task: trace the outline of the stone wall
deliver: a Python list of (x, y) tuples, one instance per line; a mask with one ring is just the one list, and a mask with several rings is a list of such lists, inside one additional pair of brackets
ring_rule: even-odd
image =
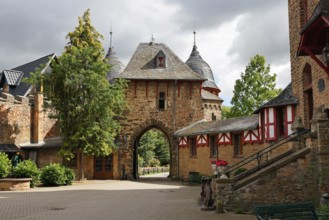
[(20, 101), (16, 100), (12, 95), (3, 93), (2, 92), (0, 100), (0, 144), (14, 144), (30, 142), (31, 132), (31, 107), (27, 98), (20, 97)]
[(306, 201), (311, 201), (317, 204), (319, 200), (318, 185), (316, 175), (316, 161), (314, 158), (315, 150), (304, 157), (296, 160), (283, 167), (272, 169), (274, 170), (248, 185), (237, 190), (233, 190), (234, 181), (230, 179), (225, 180), (217, 179), (217, 199), (224, 201), (224, 208), (227, 210), (241, 209), (249, 212), (252, 204), (267, 204), (286, 203)]
[[(167, 137), (170, 145), (171, 161), (171, 173), (173, 177), (178, 175), (177, 144), (178, 146), (177, 140), (173, 137), (175, 131), (188, 125), (193, 122), (203, 119), (202, 104), (202, 100), (200, 91), (201, 83), (191, 82), (183, 82), (179, 83), (180, 87), (175, 81), (158, 82), (130, 81), (126, 97), (129, 109), (125, 117), (121, 122), (122, 126), (122, 131), (121, 133), (127, 137), (128, 151), (122, 152), (122, 162), (125, 166), (127, 174), (132, 174), (133, 170), (133, 159), (134, 143), (147, 131), (152, 128), (156, 128), (163, 132)], [(165, 110), (159, 110), (158, 105), (158, 92), (165, 92), (166, 96), (165, 105)], [(121, 168), (117, 165), (119, 173)]]
[[(314, 107), (317, 108), (321, 107), (322, 105), (326, 108), (329, 108), (329, 99), (327, 98), (329, 95), (329, 80), (326, 73), (322, 69), (315, 61), (308, 56), (303, 56), (297, 57), (296, 55), (300, 40), (300, 36), (299, 33), (302, 27), (304, 26), (303, 19), (301, 19), (304, 15), (301, 4), (302, 0), (289, 0), (289, 23), (290, 45), (291, 72), (293, 93), (295, 97), (299, 98), (299, 103), (296, 109), (296, 117), (301, 117), (305, 126), (310, 128), (309, 118), (313, 117), (308, 115), (309, 109), (307, 94), (304, 90), (303, 80), (304, 76), (305, 68), (308, 64), (311, 66), (312, 82), (312, 91), (314, 103)], [(307, 17), (309, 18), (312, 14), (319, 0), (308, 0), (307, 3)], [(325, 86), (325, 90), (320, 92), (318, 88), (318, 84), (320, 79), (324, 80)], [(322, 57), (318, 56), (321, 61)]]
[(212, 121), (212, 115), (214, 115), (216, 119), (214, 120), (221, 120), (222, 118), (221, 109), (221, 105), (219, 101), (209, 100), (203, 100), (203, 105), (204, 119), (206, 119), (208, 121)]

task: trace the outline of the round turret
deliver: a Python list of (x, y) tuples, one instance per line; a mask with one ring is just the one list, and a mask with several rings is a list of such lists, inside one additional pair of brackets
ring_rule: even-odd
[(124, 69), (125, 68), (124, 64), (120, 61), (116, 55), (115, 51), (113, 47), (110, 47), (107, 54), (105, 58), (107, 59), (109, 64), (111, 65), (110, 70), (107, 74), (107, 80), (110, 81), (117, 77)]

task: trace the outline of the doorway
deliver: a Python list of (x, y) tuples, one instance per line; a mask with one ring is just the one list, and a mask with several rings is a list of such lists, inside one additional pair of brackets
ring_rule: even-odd
[(113, 155), (109, 155), (111, 156), (103, 157), (95, 157), (94, 160), (94, 179), (113, 179)]

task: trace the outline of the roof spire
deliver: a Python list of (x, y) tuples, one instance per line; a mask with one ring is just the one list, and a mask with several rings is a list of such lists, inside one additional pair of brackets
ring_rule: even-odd
[(195, 24), (195, 19), (194, 21), (194, 25), (193, 23), (194, 29), (193, 33), (194, 35), (194, 48), (196, 45), (196, 37)]
[(112, 33), (113, 35), (112, 28), (112, 22), (110, 25), (110, 48), (112, 48)]

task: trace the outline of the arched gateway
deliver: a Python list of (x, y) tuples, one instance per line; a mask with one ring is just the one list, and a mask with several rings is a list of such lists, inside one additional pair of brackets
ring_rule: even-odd
[[(220, 107), (221, 101), (218, 97), (219, 90), (213, 82), (211, 83), (207, 79), (207, 71), (200, 74), (194, 71), (174, 54), (166, 45), (158, 43), (151, 42), (149, 43), (140, 43), (126, 68), (120, 74), (114, 73), (109, 73), (108, 79), (118, 78), (123, 78), (129, 80), (126, 96), (126, 100), (128, 104), (128, 109), (124, 117), (121, 121), (122, 129), (119, 138), (119, 150), (113, 156), (113, 179), (131, 178), (137, 176), (137, 151), (139, 140), (143, 134), (151, 128), (155, 128), (163, 132), (168, 140), (170, 148), (170, 177), (179, 177), (179, 167), (178, 142), (174, 135), (176, 131), (205, 118), (213, 119), (217, 117), (220, 118)], [(194, 46), (190, 59), (197, 59), (189, 62), (194, 65), (201, 60), (207, 65), (203, 60)], [(116, 58), (112, 48), (110, 48), (108, 58), (112, 65), (121, 64)], [(212, 109), (205, 108), (211, 105), (217, 106)], [(213, 81), (213, 76), (211, 71), (211, 76)]]

